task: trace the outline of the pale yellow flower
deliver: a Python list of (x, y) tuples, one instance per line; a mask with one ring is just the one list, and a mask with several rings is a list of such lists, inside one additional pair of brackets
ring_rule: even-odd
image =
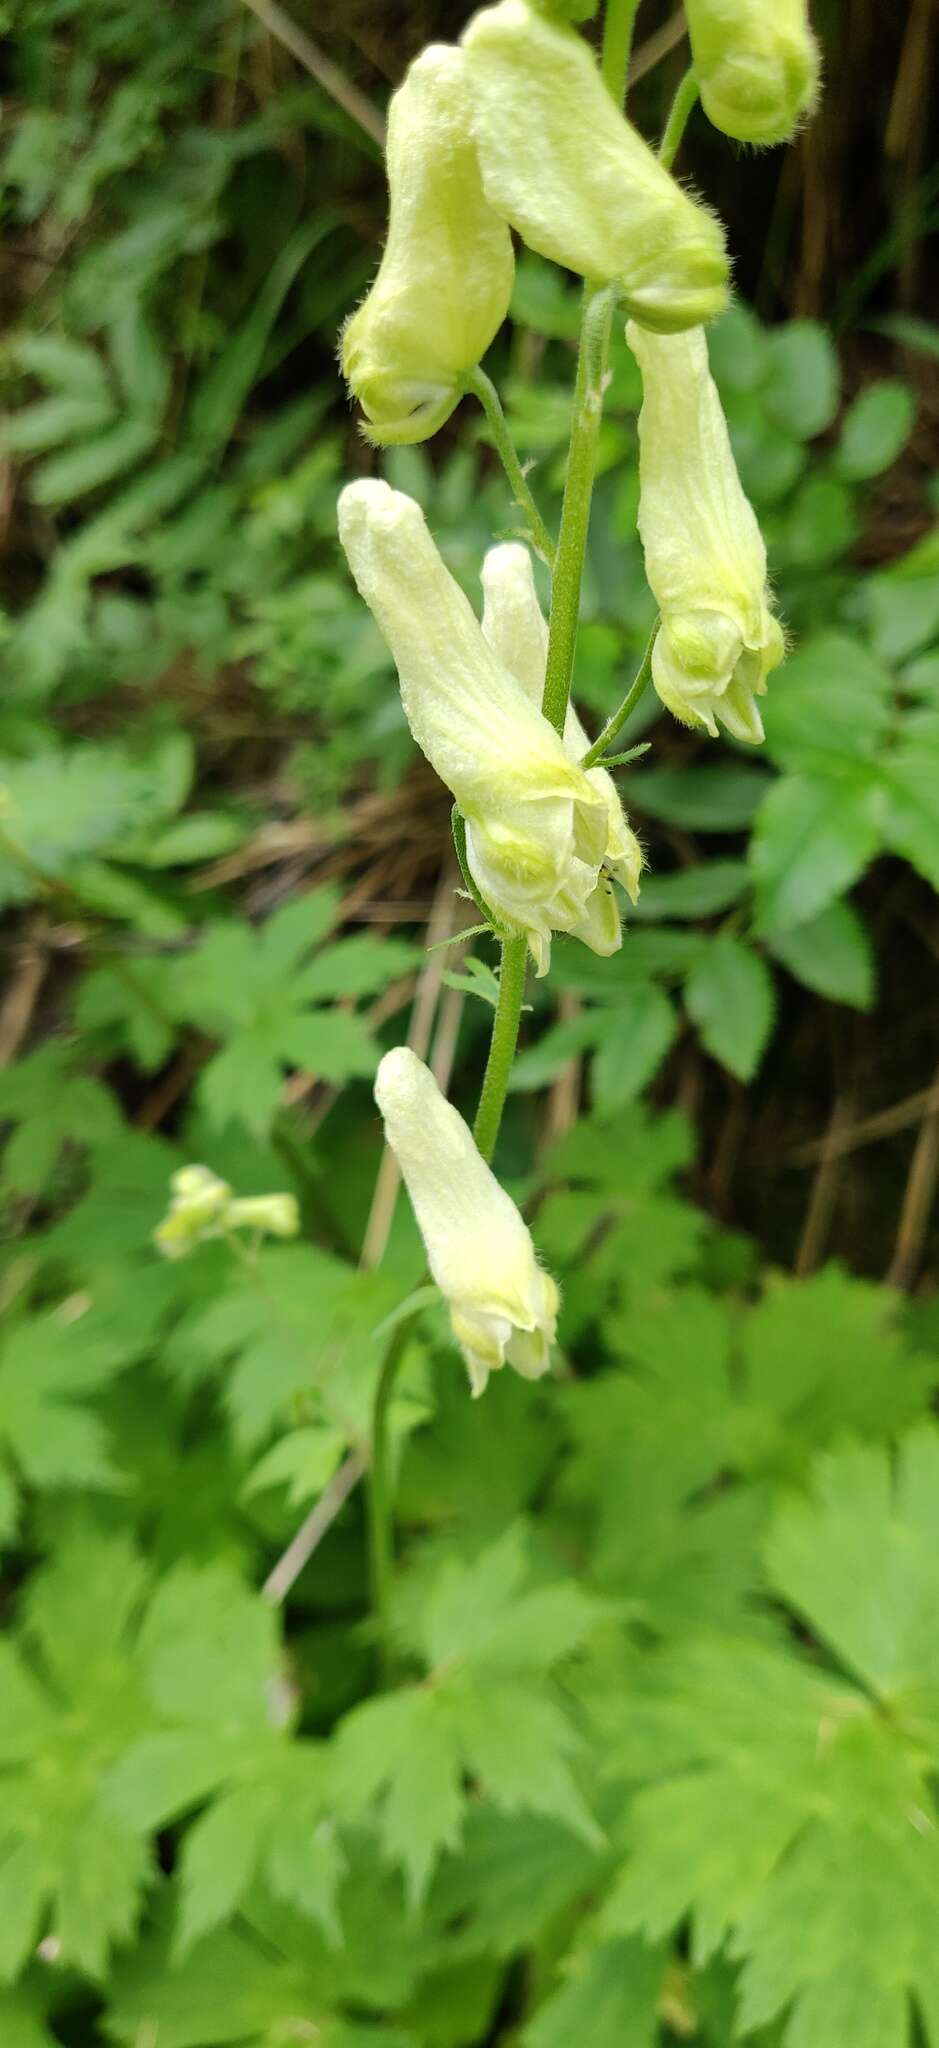
[(390, 102), (386, 158), (389, 190), (389, 232), (379, 272), (366, 299), (347, 323), (342, 337), (342, 364), (347, 381), (366, 412), (370, 440), (405, 444), (425, 439), (442, 425), (461, 397), (463, 374), (482, 358), (507, 315), (515, 262), (509, 230), (484, 198), (469, 117), (465, 58), (457, 48), (432, 44), (418, 57)]
[(819, 80), (819, 50), (809, 24), (805, 0), (713, 0), (686, 0), (686, 16), (702, 103), (710, 121), (730, 137), (758, 144), (776, 144), (788, 139), (817, 102)]
[(505, 930), (525, 934), (539, 974), (548, 971), (552, 931), (572, 932), (597, 949), (610, 952), (621, 940), (611, 929), (604, 872), (611, 830), (606, 793), (568, 755), (560, 738), (510, 668), (494, 654), (466, 597), (447, 571), (416, 502), (380, 481), (363, 480), (346, 487), (339, 500), (339, 534), (358, 587), (383, 633), (397, 665), (404, 710), (416, 741), (452, 793), (465, 820), (468, 864), (477, 889)]
[(726, 301), (728, 265), (721, 223), (673, 179), (613, 102), (588, 45), (574, 29), (547, 19), (524, 0), (503, 0), (473, 16), (462, 38), (468, 61), (473, 123), (486, 199), (533, 250), (597, 283), (615, 283), (632, 317), (659, 331), (675, 331), (717, 315)]
[[(482, 631), (494, 652), (519, 680), (530, 702), (540, 706), (543, 694), (549, 632), (538, 601), (530, 553), (521, 543), (503, 543), (487, 551), (481, 577), (484, 595)], [(640, 842), (627, 823), (612, 775), (597, 765), (585, 771), (587, 779), (602, 800), (607, 814), (607, 835), (603, 858), (606, 873), (621, 885), (635, 904), (638, 897), (643, 858)], [(583, 923), (572, 931), (598, 953), (613, 953), (621, 943), (620, 916), (609, 880), (602, 879), (586, 904)], [(564, 751), (571, 762), (580, 763), (591, 744), (574, 706), (568, 701), (563, 739)]]
[(784, 635), (770, 607), (765, 547), (756, 518), (740, 483), (717, 390), (709, 373), (706, 337), (701, 329), (669, 337), (650, 335), (632, 323), (626, 335), (643, 371), (643, 404), (639, 420), (640, 458), (639, 528), (644, 548), (646, 574), (663, 616), (651, 659), (653, 682), (662, 702), (682, 723), (703, 728), (716, 738), (718, 721), (739, 741), (760, 742), (764, 731), (755, 698), (765, 692), (767, 674), (784, 658)]
[(408, 1048), (398, 1047), (381, 1059), (374, 1094), (383, 1117), (387, 1141), (398, 1160), (425, 1246), (431, 1273), (449, 1307), (452, 1332), (466, 1363), (474, 1396), (483, 1393), (490, 1373), (507, 1363), (526, 1378), (537, 1378), (549, 1369), (559, 1297), (555, 1282), (539, 1267), (529, 1232), (516, 1206), (481, 1157), (466, 1122), (441, 1093), (429, 1069)]

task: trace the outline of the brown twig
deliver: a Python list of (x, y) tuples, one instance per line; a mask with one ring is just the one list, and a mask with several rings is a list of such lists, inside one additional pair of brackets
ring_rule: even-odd
[(814, 1164), (830, 1149), (839, 1156), (849, 1153), (871, 1142), (890, 1137), (918, 1122), (929, 1111), (935, 1089), (931, 1086), (913, 1094), (888, 1108), (840, 1128), (833, 1139), (830, 1129), (821, 1139), (814, 1139), (793, 1148), (787, 1157), (793, 1166)]
[(924, 1115), (914, 1148), (906, 1184), (894, 1251), (887, 1277), (887, 1284), (907, 1290), (915, 1278), (922, 1254), (939, 1179), (939, 1067), (927, 1097)]
[(666, 55), (680, 43), (687, 31), (683, 7), (679, 9), (637, 49), (628, 73), (627, 88), (631, 88), (643, 77)]
[(828, 1128), (822, 1143), (817, 1170), (812, 1186), (802, 1231), (794, 1262), (794, 1271), (798, 1277), (803, 1277), (815, 1270), (825, 1250), (838, 1198), (843, 1172), (843, 1153), (837, 1141), (850, 1113), (850, 1104), (840, 1096), (835, 1102)]
[(18, 967), (0, 1006), (0, 1068), (5, 1067), (13, 1059), (28, 1031), (36, 1004), (48, 967), (48, 955), (37, 946), (29, 945), (21, 954)]
[(263, 1597), (272, 1605), (282, 1603), (365, 1471), (365, 1460), (359, 1452), (353, 1452), (346, 1459), (324, 1489), (318, 1500), (269, 1574), (262, 1588)]
[(274, 0), (242, 0), (259, 21), (295, 58), (334, 101), (383, 149), (385, 140), (385, 125), (383, 117), (364, 93), (348, 79), (339, 67), (300, 29)]

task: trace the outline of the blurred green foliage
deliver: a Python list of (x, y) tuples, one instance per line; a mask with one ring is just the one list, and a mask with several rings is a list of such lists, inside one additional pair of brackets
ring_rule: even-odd
[[(935, 1779), (939, 1329), (934, 1312), (831, 1267), (801, 1283), (765, 1269), (757, 1245), (713, 1225), (684, 1191), (695, 1140), (685, 1117), (637, 1101), (683, 1032), (741, 1081), (758, 1072), (787, 983), (863, 1013), (877, 991), (877, 947), (851, 891), (884, 852), (939, 885), (939, 551), (934, 534), (866, 573), (857, 554), (879, 483), (914, 430), (913, 391), (890, 374), (843, 403), (840, 361), (823, 327), (801, 319), (767, 331), (737, 302), (710, 343), (743, 480), (759, 510), (793, 654), (772, 683), (760, 760), (670, 731), (647, 700), (627, 734), (666, 742), (622, 773), (625, 800), (655, 856), (622, 952), (610, 962), (558, 945), (559, 1014), (536, 991), (513, 1084), (522, 1098), (584, 1058), (588, 1109), (543, 1152), (516, 1102), (503, 1161), (564, 1292), (561, 1373), (534, 1389), (505, 1374), (473, 1405), (433, 1309), (411, 1340), (393, 1416), (404, 1554), (395, 1610), (403, 1684), (376, 1693), (357, 1490), (282, 1603), (258, 1589), (324, 1487), (365, 1460), (383, 1325), (421, 1274), (421, 1247), (402, 1209), (378, 1273), (357, 1264), (380, 1151), (368, 1080), (423, 965), (421, 927), (359, 929), (329, 866), (377, 792), (390, 846), (427, 831), (426, 880), (446, 848), (447, 804), (425, 815), (386, 654), (335, 556), (335, 489), (359, 451), (334, 386), (335, 331), (375, 264), (354, 200), (374, 147), (224, 0), (155, 11), (131, 0), (24, 0), (13, 12), (13, 86), (0, 177), (22, 308), (3, 352), (14, 497), (0, 733), (0, 886), (13, 960), (12, 1058), (0, 1073), (0, 1521), (6, 1637), (0, 1649), (0, 2040), (5, 2048), (289, 2048), (559, 2048), (753, 2040), (761, 2048), (894, 2048), (939, 2036)], [(618, 703), (653, 616), (635, 532), (637, 373), (616, 338), (575, 689), (593, 725)], [(514, 436), (550, 512), (562, 488), (577, 297), (555, 271), (526, 259), (497, 365)], [(438, 463), (403, 449), (387, 472), (424, 503), (452, 568), (474, 596), (483, 547), (517, 523), (479, 418), (465, 407)], [(288, 1188), (300, 1201), (304, 1242), (241, 1249), (220, 1241), (171, 1266), (152, 1247), (174, 1169), (202, 1158), (244, 1195)], [(464, 1001), (459, 1055), (484, 1027), (491, 963), (471, 956), (446, 976)]]

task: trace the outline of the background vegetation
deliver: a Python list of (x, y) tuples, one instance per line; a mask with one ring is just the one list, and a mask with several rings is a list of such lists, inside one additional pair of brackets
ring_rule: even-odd
[[(655, 753), (621, 778), (651, 866), (622, 954), (606, 962), (559, 943), (550, 1007), (534, 992), (498, 1160), (564, 1290), (560, 1375), (535, 1389), (505, 1375), (473, 1406), (434, 1312), (412, 1341), (397, 1403), (400, 1686), (375, 1693), (360, 1495), (382, 1324), (421, 1273), (421, 1251), (381, 1153), (369, 1082), (382, 1047), (410, 1034), (460, 1096), (483, 1044), (493, 980), (486, 949), (425, 950), (471, 921), (454, 890), (447, 797), (412, 751), (385, 651), (335, 552), (338, 481), (374, 462), (350, 423), (333, 365), (337, 327), (373, 272), (384, 216), (379, 127), (388, 87), (431, 35), (456, 35), (468, 10), (334, 0), (287, 50), (277, 9), (225, 0), (21, 0), (8, 9), (3, 292), (8, 305), (0, 880), (9, 968), (0, 1014), (0, 1586), (0, 2037), (4, 2048), (288, 2048), (568, 2048), (753, 2039), (760, 2048), (887, 2048), (939, 2037), (939, 1860), (932, 1783), (939, 1764), (936, 1178), (939, 1167), (939, 573), (935, 308), (925, 254), (939, 205), (930, 131), (931, 9), (821, 8), (826, 107), (792, 153), (736, 154), (695, 115), (681, 163), (728, 218), (740, 296), (711, 339), (713, 363), (795, 651), (771, 686), (760, 758), (656, 724)], [(607, 407), (576, 692), (598, 726), (638, 659), (653, 615), (635, 535), (637, 372), (620, 343)], [(493, 363), (517, 440), (549, 502), (562, 483), (578, 305), (568, 280), (527, 258)], [(478, 415), (464, 405), (441, 442), (387, 456), (385, 473), (424, 502), (452, 567), (475, 595), (482, 549), (515, 519)], [(203, 1159), (244, 1194), (293, 1190), (304, 1220), (297, 1245), (219, 1242), (171, 1265), (151, 1245), (176, 1166)], [(652, 4), (641, 12), (634, 114), (653, 133), (684, 63), (674, 23)]]

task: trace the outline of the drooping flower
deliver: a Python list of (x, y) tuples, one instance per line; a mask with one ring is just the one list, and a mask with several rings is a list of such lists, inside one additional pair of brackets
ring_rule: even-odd
[(536, 1379), (548, 1370), (559, 1298), (557, 1285), (537, 1264), (531, 1236), (518, 1210), (482, 1158), (463, 1118), (441, 1093), (429, 1069), (408, 1048), (399, 1047), (386, 1054), (379, 1065), (374, 1094), (384, 1121), (387, 1141), (398, 1160), (426, 1249), (431, 1273), (449, 1307), (452, 1332), (466, 1363), (474, 1396), (483, 1393), (490, 1373), (507, 1363), (526, 1378)]
[(467, 56), (473, 120), (486, 199), (533, 250), (598, 283), (616, 283), (631, 316), (654, 329), (670, 333), (716, 316), (726, 301), (728, 265), (721, 223), (673, 179), (613, 102), (587, 43), (571, 27), (547, 19), (524, 0), (503, 0), (473, 16), (461, 40)]
[(385, 443), (410, 443), (425, 439), (442, 425), (461, 398), (462, 376), (483, 357), (507, 313), (515, 270), (510, 231), (484, 198), (469, 116), (465, 58), (456, 47), (431, 45), (415, 60), (389, 106), (386, 159), (389, 190), (389, 230), (381, 265), (369, 295), (346, 324), (342, 339), (342, 371), (369, 420), (368, 438)]
[(819, 80), (819, 50), (809, 24), (805, 0), (693, 0), (686, 0), (688, 27), (702, 103), (710, 121), (728, 136), (759, 145), (785, 142), (816, 103)]
[(381, 481), (364, 479), (346, 487), (339, 499), (339, 534), (360, 592), (374, 614), (397, 664), (404, 710), (415, 739), (453, 795), (465, 821), (468, 864), (476, 887), (505, 931), (525, 935), (539, 975), (548, 971), (552, 931), (571, 932), (597, 951), (614, 951), (621, 941), (618, 918), (611, 929), (606, 874), (610, 826), (605, 794), (566, 752), (560, 738), (514, 674), (493, 652), (468, 601), (443, 564), (417, 503)]
[[(502, 543), (487, 551), (481, 574), (484, 597), (482, 631), (494, 653), (517, 678), (530, 702), (541, 706), (548, 648), (548, 631), (537, 596), (531, 555), (521, 543)], [(607, 816), (607, 838), (603, 861), (609, 875), (625, 889), (633, 903), (637, 901), (643, 861), (641, 843), (628, 825), (613, 777), (603, 768), (595, 765), (584, 772), (604, 804)], [(593, 951), (614, 952), (621, 942), (620, 918), (610, 883), (590, 901)], [(568, 700), (563, 738), (564, 751), (571, 762), (580, 763), (591, 744), (574, 706)]]
[(740, 483), (717, 390), (710, 375), (706, 339), (701, 329), (670, 337), (649, 335), (632, 322), (626, 334), (642, 370), (643, 404), (639, 420), (640, 458), (639, 528), (644, 548), (646, 574), (663, 616), (652, 656), (652, 679), (663, 704), (683, 723), (704, 728), (715, 738), (719, 720), (737, 740), (762, 741), (763, 727), (755, 698), (765, 692), (767, 674), (784, 658), (784, 633), (770, 608), (765, 547), (756, 517)]

